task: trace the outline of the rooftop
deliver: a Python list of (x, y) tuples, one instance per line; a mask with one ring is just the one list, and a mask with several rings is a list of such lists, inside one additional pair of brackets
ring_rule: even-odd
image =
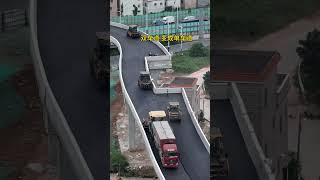
[(234, 71), (238, 72), (255, 73), (261, 72), (267, 64), (272, 58), (276, 52), (270, 51), (260, 51), (228, 50), (214, 50), (213, 52), (213, 56), (214, 60), (213, 63), (213, 67), (215, 71), (234, 72)]
[(172, 82), (171, 81), (170, 87), (193, 87), (193, 85), (197, 82), (197, 78), (185, 77), (175, 77)]
[(268, 72), (277, 67), (277, 64), (280, 59), (279, 53), (275, 51), (263, 51), (241, 50), (213, 50), (213, 59), (212, 69), (213, 69), (212, 73), (213, 79), (217, 79), (222, 80), (225, 76), (229, 80), (235, 79), (236, 80), (246, 80), (246, 78), (249, 80), (260, 80), (265, 78)]

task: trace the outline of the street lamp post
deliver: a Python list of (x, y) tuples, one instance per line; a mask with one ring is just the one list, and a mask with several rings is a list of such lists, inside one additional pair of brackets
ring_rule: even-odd
[(145, 7), (146, 17), (146, 32), (148, 35), (148, 17), (147, 6), (146, 5), (148, 4), (145, 4), (144, 7)]
[[(167, 21), (167, 33), (169, 37), (169, 23)], [(168, 40), (168, 48), (167, 46), (169, 52), (170, 50), (170, 42), (168, 37), (167, 36)]]
[[(182, 25), (179, 26), (180, 30), (180, 37), (182, 37), (183, 29)], [(182, 52), (182, 40), (180, 40), (180, 52)]]

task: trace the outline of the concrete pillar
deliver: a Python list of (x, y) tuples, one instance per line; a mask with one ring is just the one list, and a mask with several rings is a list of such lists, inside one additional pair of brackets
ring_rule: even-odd
[(129, 126), (128, 124), (129, 129), (128, 133), (129, 139), (129, 150), (135, 150), (136, 148), (136, 140), (135, 136), (136, 132), (135, 120), (130, 109), (128, 107), (128, 114)]

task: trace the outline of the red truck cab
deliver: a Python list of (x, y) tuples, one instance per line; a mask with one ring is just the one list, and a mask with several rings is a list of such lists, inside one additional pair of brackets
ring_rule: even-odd
[(161, 159), (162, 166), (166, 168), (178, 168), (179, 164), (179, 156), (178, 149), (176, 143), (176, 139), (170, 126), (168, 122), (169, 121), (153, 121), (151, 125), (151, 132), (152, 134)]
[(163, 147), (161, 160), (163, 165), (163, 167), (168, 168), (177, 168), (179, 165), (179, 153), (178, 153), (176, 144), (164, 144)]

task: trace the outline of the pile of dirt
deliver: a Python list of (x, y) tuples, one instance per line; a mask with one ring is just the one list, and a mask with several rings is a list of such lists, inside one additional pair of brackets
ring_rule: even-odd
[[(24, 106), (25, 110), (23, 115), (18, 122), (6, 128), (1, 129), (0, 134), (0, 162), (6, 162), (7, 166), (15, 168), (14, 172), (10, 174), (9, 180), (23, 179), (26, 180), (40, 180), (41, 176), (45, 176), (46, 172), (36, 173), (27, 169), (26, 166), (30, 163), (39, 163), (45, 166), (48, 162), (47, 136), (42, 118), (42, 113), (40, 100), (38, 94), (38, 90), (32, 65), (26, 65), (23, 69), (8, 79), (11, 86), (13, 86), (18, 94), (24, 98)], [(51, 178), (44, 178), (49, 180)]]

